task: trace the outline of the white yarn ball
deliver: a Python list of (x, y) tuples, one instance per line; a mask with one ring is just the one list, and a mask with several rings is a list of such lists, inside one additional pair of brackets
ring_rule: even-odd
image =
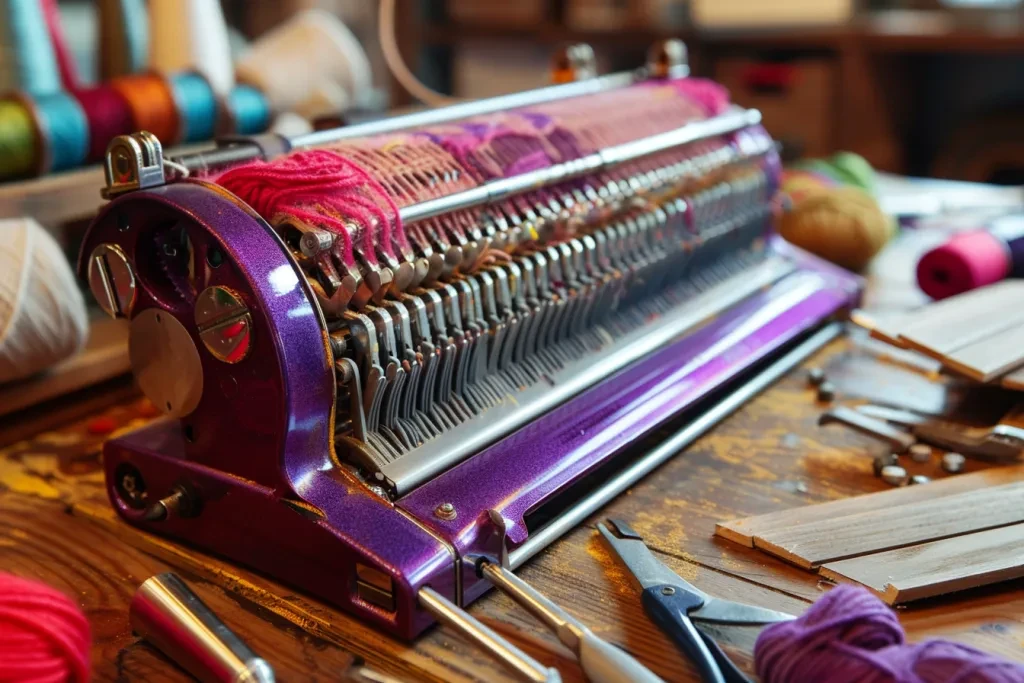
[(310, 9), (297, 14), (285, 23), (257, 39), (236, 64), (236, 75), (239, 81), (254, 86), (263, 92), (275, 111), (294, 111), (332, 86), (339, 86), (347, 95), (346, 104), (359, 102), (372, 88), (372, 72), (369, 60), (357, 38), (339, 18), (324, 10)]
[(0, 384), (24, 378), (39, 372), (76, 353), (84, 346), (88, 335), (88, 318), (83, 297), (73, 272), (60, 246), (35, 220), (28, 218), (0, 220)]

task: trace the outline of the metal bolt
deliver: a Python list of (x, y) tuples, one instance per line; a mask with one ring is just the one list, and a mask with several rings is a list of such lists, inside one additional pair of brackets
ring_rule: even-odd
[(879, 456), (874, 459), (873, 464), (873, 468), (875, 476), (882, 476), (882, 472), (884, 468), (892, 466), (898, 466), (899, 462), (898, 455), (891, 453)]
[(115, 473), (115, 480), (118, 495), (132, 508), (139, 509), (145, 507), (146, 495), (146, 484), (138, 469), (127, 463), (120, 464)]
[(826, 374), (821, 368), (813, 367), (807, 370), (807, 381), (812, 386), (818, 387), (826, 381)]
[(835, 398), (835, 387), (830, 381), (824, 381), (818, 388), (817, 399), (822, 402), (832, 402)]
[(457, 516), (457, 512), (454, 505), (449, 502), (439, 504), (434, 511), (436, 517), (445, 520), (454, 520)]
[(881, 474), (883, 480), (887, 483), (894, 486), (901, 486), (905, 484), (907, 480), (907, 472), (903, 467), (897, 466), (887, 466), (882, 469)]
[(949, 473), (958, 473), (962, 471), (965, 465), (966, 460), (964, 456), (958, 453), (952, 452), (947, 452), (942, 457), (942, 469)]
[(91, 292), (102, 309), (113, 318), (129, 318), (136, 296), (136, 278), (130, 263), (121, 248), (114, 244), (103, 243), (97, 246), (91, 253), (88, 264), (88, 279)]
[(664, 595), (668, 596), (672, 595), (676, 592), (674, 588), (670, 586), (666, 586), (661, 589), (661, 593)]
[(909, 483), (911, 485), (917, 485), (926, 484), (931, 482), (930, 478), (924, 475), (914, 475), (910, 478)]
[(925, 444), (919, 443), (910, 446), (909, 453), (913, 461), (919, 463), (926, 463), (930, 461), (932, 453), (931, 447)]
[(311, 230), (303, 233), (299, 241), (300, 250), (306, 256), (312, 258), (328, 250), (333, 246), (334, 240), (334, 236), (329, 232), (317, 230)]

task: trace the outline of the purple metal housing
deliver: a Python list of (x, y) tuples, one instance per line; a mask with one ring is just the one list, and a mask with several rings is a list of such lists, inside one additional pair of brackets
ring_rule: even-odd
[[(156, 306), (174, 316), (198, 340), (188, 286), (159, 268), (153, 252), (163, 229), (184, 228), (196, 255), (196, 279), (203, 287), (220, 283), (242, 296), (253, 316), (252, 348), (246, 360), (234, 365), (215, 361), (198, 342), (204, 377), (200, 407), (183, 420), (166, 420), (106, 443), (104, 457), (110, 500), (120, 515), (133, 525), (178, 539), (267, 573), (334, 604), (399, 637), (413, 638), (433, 621), (417, 604), (416, 591), (428, 585), (454, 602), (466, 605), (487, 589), (459, 560), (475, 553), (501, 557), (529, 539), (528, 517), (534, 512), (662, 424), (804, 336), (857, 300), (859, 280), (773, 239), (770, 247), (800, 263), (799, 269), (703, 326), (593, 387), (391, 503), (371, 491), (333, 456), (335, 377), (326, 326), (311, 291), (284, 244), (265, 221), (234, 196), (208, 183), (184, 182), (125, 195), (105, 207), (87, 235), (81, 252), (87, 255), (100, 243), (117, 243), (137, 266), (138, 292), (133, 313)], [(158, 500), (184, 481), (201, 494), (202, 508), (194, 517), (151, 522), (142, 519), (142, 505), (127, 502), (118, 484), (127, 470), (144, 480), (147, 501)], [(358, 564), (391, 578), (394, 603), (390, 610), (362, 599), (356, 590)], [(434, 509), (447, 501), (459, 512), (451, 522), (437, 519)], [(227, 257), (215, 267), (206, 256), (217, 248)]]

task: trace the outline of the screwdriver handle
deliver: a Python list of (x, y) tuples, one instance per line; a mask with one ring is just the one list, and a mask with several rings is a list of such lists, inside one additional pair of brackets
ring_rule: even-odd
[(592, 631), (586, 630), (581, 634), (577, 653), (580, 664), (587, 679), (593, 683), (664, 683), (661, 679), (634, 658), (622, 650), (595, 635)]

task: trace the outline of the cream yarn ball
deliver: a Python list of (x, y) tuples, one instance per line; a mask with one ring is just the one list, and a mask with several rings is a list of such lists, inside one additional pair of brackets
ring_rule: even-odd
[(65, 255), (55, 240), (35, 220), (28, 218), (0, 219), (0, 384), (29, 377), (78, 352), (85, 344), (88, 334), (88, 318), (82, 293)]

